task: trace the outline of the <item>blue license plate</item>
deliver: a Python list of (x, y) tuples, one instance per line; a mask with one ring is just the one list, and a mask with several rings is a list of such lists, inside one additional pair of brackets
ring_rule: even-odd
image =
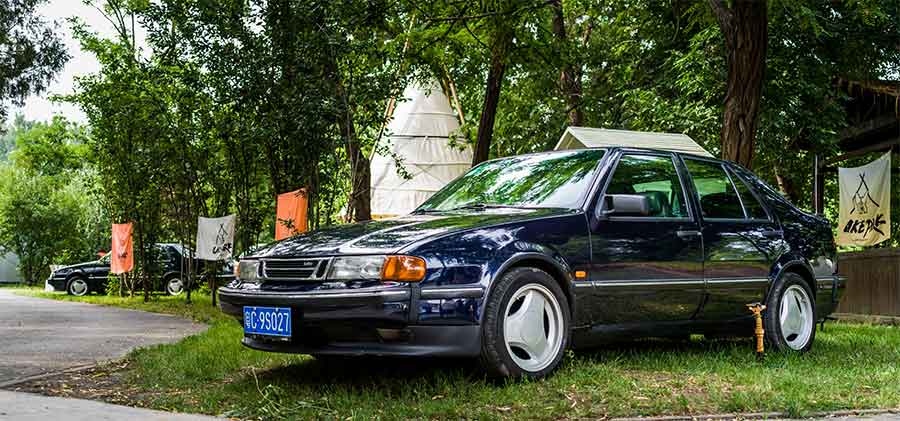
[(291, 315), (291, 308), (243, 306), (244, 318), (244, 330), (245, 334), (253, 334), (283, 337), (290, 337), (292, 332)]

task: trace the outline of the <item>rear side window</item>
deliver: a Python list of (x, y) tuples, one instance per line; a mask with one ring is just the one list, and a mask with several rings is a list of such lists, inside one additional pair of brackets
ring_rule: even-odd
[(651, 210), (649, 217), (662, 218), (688, 218), (685, 202), (685, 197), (673, 162), (670, 156), (639, 155), (623, 155), (619, 161), (605, 194), (632, 194), (643, 195), (649, 199)]
[(739, 197), (727, 173), (721, 164), (705, 161), (685, 159), (685, 163), (699, 197), (702, 214), (704, 218), (719, 219), (744, 219), (745, 217)]
[(746, 181), (732, 171), (729, 171), (734, 185), (737, 189), (745, 209), (748, 217), (752, 219), (768, 219), (768, 216), (764, 208), (755, 195), (754, 195)]

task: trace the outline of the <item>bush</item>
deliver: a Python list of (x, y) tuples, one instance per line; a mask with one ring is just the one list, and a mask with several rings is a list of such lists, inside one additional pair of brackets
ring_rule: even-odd
[(120, 278), (113, 274), (109, 274), (107, 278), (106, 287), (106, 295), (111, 296), (118, 296), (120, 291)]

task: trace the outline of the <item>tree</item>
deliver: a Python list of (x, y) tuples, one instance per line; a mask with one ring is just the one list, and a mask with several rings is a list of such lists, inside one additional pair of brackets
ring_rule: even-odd
[(169, 123), (171, 84), (165, 67), (153, 59), (144, 59), (134, 44), (134, 28), (131, 5), (109, 2), (102, 10), (113, 24), (117, 34), (114, 39), (105, 39), (92, 32), (84, 25), (74, 21), (74, 33), (84, 50), (94, 54), (101, 65), (98, 73), (81, 77), (76, 80), (76, 93), (63, 98), (79, 105), (88, 117), (92, 130), (89, 143), (100, 175), (103, 179), (102, 190), (108, 211), (114, 222), (134, 222), (136, 278), (142, 282), (145, 302), (149, 300), (152, 280), (157, 278), (159, 268), (156, 244), (162, 233), (162, 214), (163, 180), (168, 176), (164, 162), (170, 157), (173, 146)]
[[(45, 0), (20, 0), (3, 2), (0, 6), (0, 51), (4, 52), (0, 59), (0, 101), (20, 105), (29, 94), (42, 92), (69, 58), (66, 47), (57, 35), (58, 24), (49, 24), (37, 14), (38, 7), (45, 3)], [(0, 119), (5, 119), (7, 111), (5, 107), (0, 110)]]
[(768, 31), (767, 0), (734, 0), (730, 8), (726, 6), (723, 0), (709, 0), (725, 40), (727, 56), (728, 75), (721, 136), (723, 158), (736, 162), (748, 168), (752, 167), (755, 150), (755, 141), (766, 66), (766, 53), (768, 42)]
[(9, 131), (16, 134), (16, 145), (11, 153), (9, 162), (0, 166), (0, 249), (13, 252), (20, 257), (20, 272), (28, 283), (34, 283), (49, 274), (49, 265), (68, 263), (91, 259), (96, 249), (108, 247), (109, 238), (100, 231), (102, 216), (96, 198), (91, 191), (96, 179), (84, 146), (84, 128), (57, 117), (50, 124), (20, 121), (16, 126), (29, 128)]

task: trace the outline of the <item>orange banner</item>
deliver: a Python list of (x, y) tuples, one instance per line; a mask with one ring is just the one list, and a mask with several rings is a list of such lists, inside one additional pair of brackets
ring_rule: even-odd
[(275, 241), (290, 237), (299, 233), (307, 231), (307, 192), (305, 188), (277, 195), (276, 221), (275, 232)]
[(132, 229), (132, 223), (127, 223), (123, 224), (112, 224), (111, 268), (110, 272), (114, 274), (119, 274), (132, 271), (134, 265), (133, 254)]

